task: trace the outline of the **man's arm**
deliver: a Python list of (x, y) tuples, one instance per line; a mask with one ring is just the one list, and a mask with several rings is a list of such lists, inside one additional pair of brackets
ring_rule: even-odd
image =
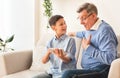
[(69, 31), (68, 36), (75, 37), (76, 36), (76, 32), (70, 32)]

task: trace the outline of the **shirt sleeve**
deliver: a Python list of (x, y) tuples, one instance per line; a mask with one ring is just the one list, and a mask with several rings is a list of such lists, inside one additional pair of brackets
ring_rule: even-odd
[(72, 37), (69, 41), (67, 48), (67, 57), (72, 58), (70, 59), (75, 59), (76, 48), (75, 39), (73, 38)]
[(83, 31), (79, 32), (76, 32), (76, 37), (80, 38), (84, 38), (85, 36), (85, 32)]
[(116, 59), (117, 55), (117, 48), (116, 50), (117, 46), (117, 43), (118, 45), (117, 40), (115, 35), (112, 31), (112, 33), (108, 31), (104, 31), (106, 32), (102, 32), (99, 36), (98, 45), (99, 43), (98, 47), (99, 45), (99, 48), (94, 47), (96, 46), (90, 45), (89, 45), (85, 52), (86, 52), (87, 55), (89, 55), (94, 58), (105, 64), (106, 64), (110, 65), (113, 60)]

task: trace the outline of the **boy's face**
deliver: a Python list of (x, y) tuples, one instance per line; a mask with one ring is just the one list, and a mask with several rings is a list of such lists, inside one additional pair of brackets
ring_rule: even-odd
[(64, 18), (60, 18), (56, 23), (56, 24), (52, 26), (52, 28), (56, 33), (56, 35), (60, 36), (66, 33), (67, 26), (65, 22)]

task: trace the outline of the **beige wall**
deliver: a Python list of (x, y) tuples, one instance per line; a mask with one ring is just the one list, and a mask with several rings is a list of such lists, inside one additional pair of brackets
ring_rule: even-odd
[(39, 34), (40, 22), (40, 16), (39, 18), (40, 12), (40, 0), (35, 0), (35, 11), (34, 9), (35, 13), (35, 18), (34, 16), (35, 21), (35, 25), (33, 26), (35, 26), (34, 31), (34, 44), (36, 45), (39, 39)]
[[(106, 21), (110, 24), (112, 25), (113, 29), (114, 29), (116, 34), (120, 34), (119, 32), (120, 30), (119, 28), (120, 22), (119, 23), (120, 17), (119, 19), (120, 13), (120, 8), (119, 10), (120, 4), (119, 6), (120, 1), (118, 0), (115, 1), (111, 0), (51, 0), (53, 4), (53, 14), (60, 14), (64, 16), (68, 27), (68, 32), (71, 31), (77, 31), (84, 30), (84, 27), (83, 26), (79, 24), (79, 20), (75, 19), (77, 18), (77, 14), (76, 11), (79, 6), (83, 3), (86, 2), (90, 2), (94, 3), (97, 7), (99, 12), (98, 17), (99, 15), (100, 19), (104, 19)], [(40, 9), (41, 7), (40, 12), (41, 10), (40, 17), (41, 15), (40, 20), (40, 32), (38, 33), (42, 34), (44, 32), (42, 31), (46, 31), (48, 30), (44, 27), (46, 27), (45, 24), (46, 26), (45, 16), (43, 16), (43, 13), (42, 15), (44, 9), (42, 8), (42, 4), (43, 0), (41, 0), (40, 5)]]

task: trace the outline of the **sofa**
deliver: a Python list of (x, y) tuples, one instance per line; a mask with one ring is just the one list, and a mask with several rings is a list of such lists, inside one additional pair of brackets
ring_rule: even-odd
[[(43, 47), (44, 49), (46, 42), (47, 44), (46, 40), (47, 42), (49, 38), (50, 39), (51, 36), (50, 35), (46, 38), (43, 36), (45, 35), (41, 36), (41, 38), (38, 42), (38, 43), (33, 50), (29, 50), (17, 51), (10, 52), (0, 53), (0, 78), (32, 78), (32, 77), (42, 73), (49, 68), (49, 63), (45, 64), (42, 64), (41, 61), (41, 56), (44, 55), (40, 52), (44, 50)], [(76, 50), (76, 55), (75, 55), (77, 62), (77, 69), (81, 69), (80, 63), (81, 61), (81, 50), (82, 52), (81, 44), (81, 40), (77, 38), (75, 38), (77, 51)], [(120, 57), (120, 53), (119, 55), (120, 49), (118, 48), (118, 56)], [(110, 73), (114, 73), (116, 71), (111, 71)], [(120, 69), (120, 65), (119, 64), (119, 68), (116, 69)], [(120, 38), (117, 39), (120, 41)], [(120, 46), (118, 46), (119, 48)], [(110, 69), (112, 70), (112, 68)], [(116, 78), (115, 76), (114, 78)], [(119, 72), (120, 74), (120, 71)]]
[(109, 72), (108, 78), (120, 78), (120, 58), (119, 58), (115, 60), (114, 60), (111, 65)]

